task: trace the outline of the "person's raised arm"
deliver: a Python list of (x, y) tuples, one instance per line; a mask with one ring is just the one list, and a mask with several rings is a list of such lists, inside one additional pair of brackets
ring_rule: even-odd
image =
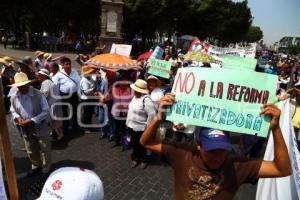
[(144, 147), (148, 149), (157, 153), (161, 153), (162, 151), (162, 145), (160, 141), (156, 141), (154, 136), (155, 136), (156, 131), (162, 120), (165, 114), (167, 105), (168, 106), (170, 106), (175, 103), (175, 95), (169, 93), (162, 97), (160, 101), (157, 115), (155, 116), (149, 124), (141, 137), (140, 142)]
[(288, 152), (287, 147), (284, 140), (279, 124), (280, 114), (281, 113), (279, 109), (275, 106), (271, 104), (267, 104), (263, 106), (262, 114), (265, 115), (270, 115), (272, 118), (270, 125), (271, 131), (272, 129), (274, 144), (274, 160), (272, 161), (263, 161), (260, 168), (258, 176), (259, 178), (263, 178), (282, 177), (291, 175), (292, 171)]

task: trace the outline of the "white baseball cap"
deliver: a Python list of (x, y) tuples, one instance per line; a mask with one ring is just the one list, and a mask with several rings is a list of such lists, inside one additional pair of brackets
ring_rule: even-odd
[(85, 169), (76, 167), (64, 167), (59, 169), (58, 169), (51, 173), (46, 182), (43, 188), (41, 195), (37, 200), (62, 200), (60, 199), (69, 200), (104, 200), (104, 193), (102, 181), (100, 179), (97, 174), (90, 170)]

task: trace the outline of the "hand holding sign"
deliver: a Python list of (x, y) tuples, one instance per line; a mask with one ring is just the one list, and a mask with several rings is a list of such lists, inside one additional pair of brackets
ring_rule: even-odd
[(165, 116), (167, 109), (167, 107), (172, 105), (176, 102), (175, 97), (175, 95), (171, 93), (167, 93), (164, 97), (161, 98), (159, 102), (159, 106), (157, 115), (160, 120), (162, 120)]
[(271, 104), (267, 104), (263, 105), (263, 106), (261, 114), (264, 115), (269, 115), (273, 118), (272, 119), (270, 123), (270, 128), (273, 129), (279, 128), (279, 122), (281, 113), (280, 109), (278, 109), (275, 105)]

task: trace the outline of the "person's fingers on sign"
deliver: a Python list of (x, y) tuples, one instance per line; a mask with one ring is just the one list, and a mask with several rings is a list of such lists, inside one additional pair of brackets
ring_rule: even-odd
[(175, 95), (171, 93), (167, 93), (165, 96), (160, 99), (158, 112), (158, 116), (161, 121), (164, 117), (167, 110), (167, 107), (172, 105), (176, 102)]
[(281, 112), (275, 105), (271, 104), (267, 104), (263, 105), (263, 106), (261, 114), (264, 115), (269, 115), (273, 118), (272, 119), (270, 123), (270, 128), (272, 129), (279, 128), (279, 121)]

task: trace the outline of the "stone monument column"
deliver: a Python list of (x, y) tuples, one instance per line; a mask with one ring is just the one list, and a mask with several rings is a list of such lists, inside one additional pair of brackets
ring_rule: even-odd
[(121, 29), (123, 17), (123, 4), (124, 4), (122, 0), (101, 0), (102, 13), (101, 16), (101, 26), (100, 45), (102, 48), (105, 45), (103, 52), (110, 52), (111, 47), (113, 43), (122, 43), (123, 40), (121, 34)]

